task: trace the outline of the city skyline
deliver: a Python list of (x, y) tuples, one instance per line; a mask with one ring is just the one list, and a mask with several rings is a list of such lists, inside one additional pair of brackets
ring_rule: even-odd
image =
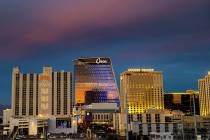
[(135, 1), (129, 2), (124, 0), (120, 3), (117, 1), (87, 1), (71, 1), (59, 2), (53, 1), (49, 4), (47, 1), (21, 2), (0, 1), (0, 87), (0, 104), (11, 104), (12, 67), (19, 66), (24, 73), (32, 72), (39, 73), (42, 66), (51, 66), (56, 70), (63, 70), (73, 72), (73, 64), (72, 60), (82, 57), (111, 57), (119, 89), (120, 72), (121, 73), (129, 68), (153, 68), (163, 72), (164, 86), (164, 91), (168, 92), (179, 91), (184, 91), (188, 89), (198, 89), (198, 79), (202, 78), (210, 69), (209, 61), (210, 57), (209, 49), (210, 43), (210, 20), (209, 15), (210, 11), (208, 7), (210, 3), (206, 1), (167, 1), (152, 2), (146, 1)]

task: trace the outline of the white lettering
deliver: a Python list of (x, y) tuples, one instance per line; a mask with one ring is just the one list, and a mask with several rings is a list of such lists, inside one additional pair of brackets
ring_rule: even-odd
[(99, 58), (97, 58), (96, 61), (97, 64), (102, 64), (107, 63), (107, 60), (102, 60)]

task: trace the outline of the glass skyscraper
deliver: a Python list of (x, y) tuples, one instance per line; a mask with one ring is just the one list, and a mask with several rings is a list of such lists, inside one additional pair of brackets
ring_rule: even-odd
[(119, 106), (119, 97), (118, 90), (113, 70), (112, 65), (110, 58), (105, 58), (99, 57), (101, 58), (81, 58), (74, 60), (74, 69), (75, 89), (75, 104), (77, 105), (81, 105), (95, 103), (117, 103)]

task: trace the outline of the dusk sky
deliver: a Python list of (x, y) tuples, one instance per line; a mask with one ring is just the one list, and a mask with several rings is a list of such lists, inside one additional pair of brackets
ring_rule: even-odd
[(52, 66), (56, 71), (60, 70), (73, 71), (73, 65), (72, 60), (81, 57), (95, 57), (99, 56), (110, 57), (112, 61), (119, 86), (119, 74), (129, 68), (153, 68), (163, 72), (164, 78), (164, 92), (183, 91), (190, 89), (197, 89), (197, 80), (207, 74), (210, 69), (210, 0), (160, 0), (156, 1), (146, 0), (59, 0), (41, 1), (42, 0), (27, 1), (29, 0), (16, 1), (0, 0), (0, 99), (0, 104), (10, 104), (11, 94), (11, 73), (13, 67), (19, 66), (23, 73), (41, 72), (42, 66)]

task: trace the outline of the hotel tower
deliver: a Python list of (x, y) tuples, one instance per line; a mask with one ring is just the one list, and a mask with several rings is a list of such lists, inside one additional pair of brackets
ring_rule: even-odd
[(12, 104), (13, 116), (15, 117), (28, 116), (32, 116), (49, 117), (53, 115), (57, 116), (61, 116), (70, 115), (72, 110), (72, 74), (69, 72), (59, 71), (61, 72), (54, 72), (51, 67), (43, 67), (43, 73), (38, 74), (34, 73), (29, 73), (25, 74), (20, 72), (19, 67), (18, 69), (17, 67), (13, 69), (12, 78)]
[(128, 71), (122, 73), (120, 78), (121, 94), (121, 111), (125, 113), (126, 105), (126, 93), (127, 95), (128, 113), (131, 114), (138, 114), (142, 113), (147, 109), (151, 107), (155, 107), (157, 109), (164, 109), (163, 86), (163, 77), (162, 72), (156, 71), (152, 69), (128, 69)]
[[(133, 121), (134, 116), (139, 119), (138, 120), (142, 117), (142, 113), (144, 113), (147, 109), (152, 108), (160, 109), (164, 109), (163, 85), (163, 77), (162, 72), (158, 71), (154, 71), (153, 69), (127, 69), (129, 70), (122, 73), (121, 72), (120, 81), (120, 91), (121, 97), (120, 95), (121, 110), (120, 129), (120, 133), (121, 135), (125, 135), (126, 123), (126, 117), (127, 119), (128, 124), (132, 121)], [(126, 105), (128, 109), (126, 112)], [(127, 113), (128, 117), (128, 119), (126, 116)]]
[(112, 65), (110, 58), (106, 58), (101, 57), (97, 58), (81, 58), (74, 60), (74, 70), (75, 90), (75, 104), (80, 105), (95, 103), (117, 103), (119, 106), (119, 101), (118, 90), (116, 82)]
[(208, 76), (207, 74), (203, 79), (199, 79), (198, 81), (199, 95), (200, 112), (201, 117), (202, 116), (206, 116), (210, 114), (210, 72), (208, 72)]

